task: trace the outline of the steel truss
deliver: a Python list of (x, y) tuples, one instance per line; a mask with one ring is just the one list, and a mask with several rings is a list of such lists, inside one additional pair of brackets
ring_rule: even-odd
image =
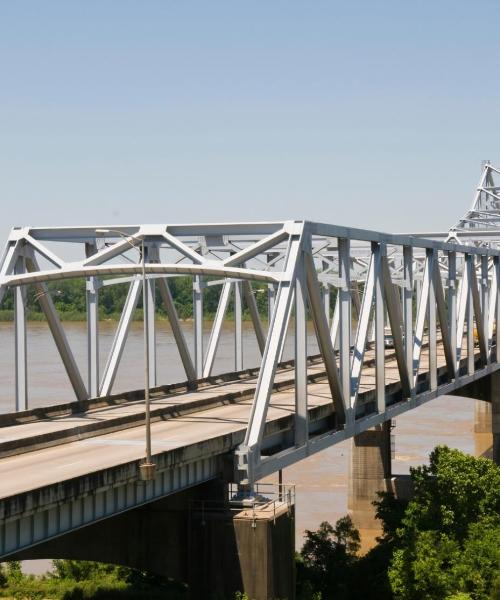
[[(26, 321), (26, 288), (33, 285), (77, 400), (111, 394), (132, 319), (141, 293), (141, 257), (130, 248), (144, 244), (150, 307), (149, 331), (152, 385), (158, 382), (155, 337), (155, 285), (167, 314), (187, 379), (194, 387), (198, 378), (211, 376), (225, 318), (232, 302), (235, 325), (234, 371), (243, 370), (242, 311), (247, 308), (262, 358), (256, 390), (245, 438), (236, 455), (235, 480), (252, 484), (261, 477), (439, 395), (497, 368), (500, 362), (494, 335), (500, 318), (499, 283), (500, 252), (496, 247), (426, 239), (413, 235), (394, 235), (305, 221), (263, 223), (170, 225), (111, 227), (103, 238), (103, 227), (13, 228), (0, 263), (0, 300), (10, 287), (14, 291), (16, 412), (28, 409)], [(270, 455), (262, 454), (263, 432), (277, 368), (288, 332), (294, 337), (295, 399), (294, 439), (289, 446)], [(86, 383), (75, 360), (46, 283), (72, 278), (86, 279), (88, 326), (88, 375)], [(307, 321), (312, 320), (331, 395), (335, 419), (331, 431), (311, 435), (308, 420), (308, 348)], [(99, 289), (106, 285), (128, 284), (129, 291), (103, 373), (99, 369)], [(169, 278), (183, 275), (193, 278), (194, 350), (190, 349), (170, 291)], [(385, 372), (386, 351), (383, 343), (390, 330), (401, 387), (398, 403), (388, 405)], [(219, 304), (206, 349), (203, 343), (203, 289), (214, 284), (221, 287)], [(367, 348), (372, 353), (375, 376), (375, 402), (368, 405), (359, 399)], [(269, 296), (269, 323), (262, 322), (256, 302), (255, 283), (266, 285)], [(438, 378), (437, 349), (441, 346), (446, 362), (446, 378)], [(71, 246), (80, 252), (80, 260), (65, 259), (58, 248)], [(474, 331), (481, 361), (474, 361)], [(428, 348), (425, 366), (422, 361), (424, 341)], [(426, 373), (427, 384), (422, 386), (422, 373)], [(490, 194), (490, 180), (483, 187)], [(124, 232), (124, 240), (113, 230)]]

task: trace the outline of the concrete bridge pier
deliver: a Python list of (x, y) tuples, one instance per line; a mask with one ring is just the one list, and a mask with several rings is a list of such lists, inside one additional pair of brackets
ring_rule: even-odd
[(456, 390), (455, 394), (459, 396), (464, 396), (475, 399), (474, 431), (475, 433), (475, 452), (477, 456), (485, 456), (493, 459), (496, 464), (500, 466), (500, 370), (495, 372), (472, 383)]
[(229, 503), (227, 486), (222, 481), (210, 481), (152, 502), (34, 546), (4, 559), (61, 559), (89, 560), (117, 564), (148, 571), (186, 583), (189, 587), (188, 598), (233, 598), (237, 591), (245, 592), (253, 600), (266, 600), (270, 598), (295, 600), (295, 569), (294, 565), (295, 535), (294, 506), (289, 502), (275, 502), (253, 508), (246, 508)]
[(352, 440), (349, 478), (348, 507), (355, 526), (362, 531), (368, 530), (366, 537), (370, 538), (377, 534), (380, 528), (375, 518), (375, 510), (372, 502), (377, 499), (377, 492), (392, 490), (391, 474), (391, 420), (356, 435)]
[(492, 439), (492, 457), (494, 462), (498, 465), (500, 465), (500, 371), (497, 371), (491, 375), (490, 380), (491, 417)]
[(474, 423), (474, 432), (475, 452), (476, 456), (485, 456), (491, 458), (492, 452), (492, 403), (481, 400), (475, 400)]

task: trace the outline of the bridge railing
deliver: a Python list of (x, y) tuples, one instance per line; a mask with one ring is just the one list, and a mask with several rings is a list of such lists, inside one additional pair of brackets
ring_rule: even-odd
[[(245, 308), (255, 333), (255, 341), (262, 358), (244, 443), (237, 452), (236, 479), (252, 483), (265, 475), (464, 384), (497, 368), (496, 328), (500, 314), (499, 289), (499, 250), (308, 222), (290, 222), (207, 225), (165, 225), (106, 228), (25, 228), (12, 230), (0, 266), (0, 298), (11, 288), (14, 295), (16, 410), (28, 409), (27, 288), (33, 286), (77, 400), (109, 395), (113, 389), (132, 319), (143, 288), (142, 269), (144, 265), (149, 318), (143, 324), (149, 343), (151, 385), (158, 383), (155, 335), (156, 288), (166, 313), (187, 379), (194, 387), (197, 379), (212, 375), (224, 325), (231, 303), (234, 316), (234, 370), (244, 369), (242, 318)], [(295, 377), (293, 442), (271, 454), (263, 451), (264, 431), (278, 365), (284, 353), (287, 337), (292, 340)], [(86, 281), (88, 377), (84, 379), (61, 323), (47, 283), (80, 277)], [(310, 433), (308, 356), (317, 346), (322, 357), (324, 374), (331, 397), (333, 422), (329, 431)], [(99, 290), (105, 285), (128, 284), (129, 290), (105, 367), (101, 371), (99, 357)], [(170, 278), (180, 275), (191, 278), (193, 289), (193, 345), (189, 344), (169, 284)], [(209, 285), (221, 289), (206, 348), (203, 333), (203, 298)], [(268, 291), (268, 321), (258, 306), (255, 286)], [(397, 371), (397, 393), (387, 392), (389, 368)], [(61, 255), (60, 246), (79, 248), (80, 257)], [(138, 248), (144, 248), (144, 254), (131, 254)], [(315, 343), (311, 342), (310, 327), (314, 329)]]

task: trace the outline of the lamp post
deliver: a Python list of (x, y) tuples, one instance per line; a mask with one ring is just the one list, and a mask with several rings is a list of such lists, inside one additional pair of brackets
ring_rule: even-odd
[[(156, 465), (152, 462), (151, 451), (151, 426), (150, 407), (149, 354), (148, 299), (147, 294), (147, 285), (145, 265), (145, 243), (143, 238), (141, 242), (141, 267), (143, 294), (143, 311), (144, 333), (144, 369), (145, 391), (145, 422), (146, 436), (145, 459), (140, 465), (140, 476), (142, 481), (149, 481), (155, 479), (155, 469)], [(127, 241), (132, 248), (137, 249), (124, 232), (114, 229), (96, 229), (96, 234), (104, 235), (111, 233), (115, 233)]]

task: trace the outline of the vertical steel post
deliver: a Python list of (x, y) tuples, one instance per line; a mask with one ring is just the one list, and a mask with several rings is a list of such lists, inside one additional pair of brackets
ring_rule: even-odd
[(242, 316), (242, 285), (241, 281), (236, 281), (234, 284), (234, 314), (235, 336), (235, 370), (239, 371), (243, 370), (243, 339)]
[(422, 280), (420, 279), (416, 279), (415, 282), (415, 286), (416, 304), (417, 310), (420, 305), (422, 292)]
[(145, 428), (146, 432), (145, 449), (145, 460), (140, 466), (140, 471), (141, 479), (146, 480), (154, 480), (155, 466), (152, 462), (151, 433), (150, 394), (150, 340), (149, 336), (150, 332), (149, 311), (150, 306), (149, 299), (149, 286), (146, 277), (146, 245), (143, 237), (141, 247), (142, 280), (143, 296), (143, 314), (144, 336), (144, 364), (145, 386)]
[(150, 397), (149, 390), (150, 386), (149, 349), (149, 315), (148, 284), (145, 273), (146, 251), (145, 243), (143, 238), (142, 243), (141, 259), (142, 273), (143, 303), (143, 316), (144, 338), (144, 364), (145, 386), (145, 416), (146, 438), (146, 463), (151, 464), (151, 450), (150, 427)]
[(203, 286), (202, 277), (199, 275), (195, 275), (193, 282), (193, 306), (194, 328), (195, 365), (197, 377), (200, 378), (203, 376)]
[[(88, 393), (90, 397), (97, 397), (99, 394), (100, 376), (99, 361), (99, 326), (98, 301), (99, 279), (96, 277), (88, 277), (86, 280), (86, 299), (87, 321), (87, 351), (88, 373)], [(95, 243), (86, 243), (85, 247), (86, 257), (88, 258), (97, 252), (97, 247)]]
[(300, 252), (296, 274), (295, 295), (295, 446), (301, 446), (307, 443), (309, 435), (308, 431), (309, 425), (308, 420), (307, 397), (307, 331), (306, 308), (306, 299), (307, 291), (305, 278), (304, 259), (304, 252)]
[(492, 289), (491, 293), (496, 295), (496, 302), (495, 323), (494, 328), (492, 332), (492, 336), (495, 340), (495, 356), (491, 358), (497, 362), (500, 362), (500, 342), (498, 336), (499, 329), (500, 325), (500, 257), (494, 257), (494, 267), (496, 274), (496, 289)]
[[(155, 279), (145, 279), (143, 293), (143, 300), (147, 303), (147, 307), (144, 305), (146, 321), (148, 330), (149, 381), (151, 386), (154, 387), (157, 385), (157, 367), (156, 344), (156, 290)], [(159, 255), (158, 248), (153, 247), (148, 245), (144, 245), (145, 255), (143, 260), (149, 263), (159, 261)]]
[[(323, 282), (323, 296), (324, 308), (327, 322), (330, 327), (330, 286), (328, 282)], [(322, 267), (323, 271), (328, 267), (328, 263), (322, 261)]]
[[(27, 295), (25, 286), (16, 286), (13, 291), (14, 295), (15, 340), (15, 380), (16, 402), (15, 410), (20, 411), (27, 410), (28, 406), (28, 390), (27, 367), (27, 340), (26, 317), (26, 299)], [(14, 271), (17, 275), (26, 272), (25, 257), (19, 256), (16, 262)]]
[(433, 249), (427, 249), (427, 255), (433, 266), (428, 270), (429, 282), (428, 321), (429, 339), (429, 377), (430, 389), (433, 390), (437, 389), (437, 330), (436, 305), (435, 282), (433, 269), (437, 258)]
[(448, 321), (450, 340), (451, 350), (453, 357), (453, 364), (456, 365), (457, 361), (457, 287), (456, 252), (450, 251), (448, 253), (448, 286), (447, 293), (448, 315)]
[(405, 358), (407, 366), (409, 379), (411, 383), (413, 372), (413, 270), (412, 247), (406, 245), (403, 249), (404, 288), (403, 286), (403, 314), (404, 340)]
[[(488, 261), (488, 255), (481, 255), (480, 259), (481, 269), (481, 301), (482, 323), (484, 339), (486, 340), (486, 344), (488, 344), (488, 325), (489, 319), (488, 315), (489, 309), (489, 284)], [(487, 363), (491, 362), (490, 361), (489, 349), (487, 345), (486, 352), (487, 350)]]
[[(270, 326), (274, 310), (276, 298), (277, 290), (277, 285), (271, 282), (268, 286), (268, 322)], [(267, 262), (270, 263), (275, 258), (275, 254), (267, 254)]]
[(339, 295), (339, 321), (340, 357), (339, 364), (340, 378), (343, 396), (346, 400), (351, 397), (350, 380), (350, 360), (351, 330), (352, 326), (351, 319), (350, 267), (350, 240), (346, 238), (338, 238), (339, 266), (339, 273), (340, 285), (338, 293)]
[(475, 370), (474, 361), (474, 313), (472, 293), (472, 285), (474, 285), (474, 279), (472, 276), (472, 271), (475, 267), (473, 255), (466, 254), (466, 258), (468, 274), (467, 308), (467, 372), (469, 375), (473, 374)]
[(385, 345), (384, 341), (385, 319), (385, 311), (383, 289), (384, 289), (382, 276), (381, 259), (382, 252), (385, 254), (385, 248), (377, 243), (372, 243), (372, 252), (374, 257), (375, 273), (375, 292), (374, 296), (375, 300), (374, 323), (375, 351), (376, 392), (377, 407), (378, 413), (385, 412)]

